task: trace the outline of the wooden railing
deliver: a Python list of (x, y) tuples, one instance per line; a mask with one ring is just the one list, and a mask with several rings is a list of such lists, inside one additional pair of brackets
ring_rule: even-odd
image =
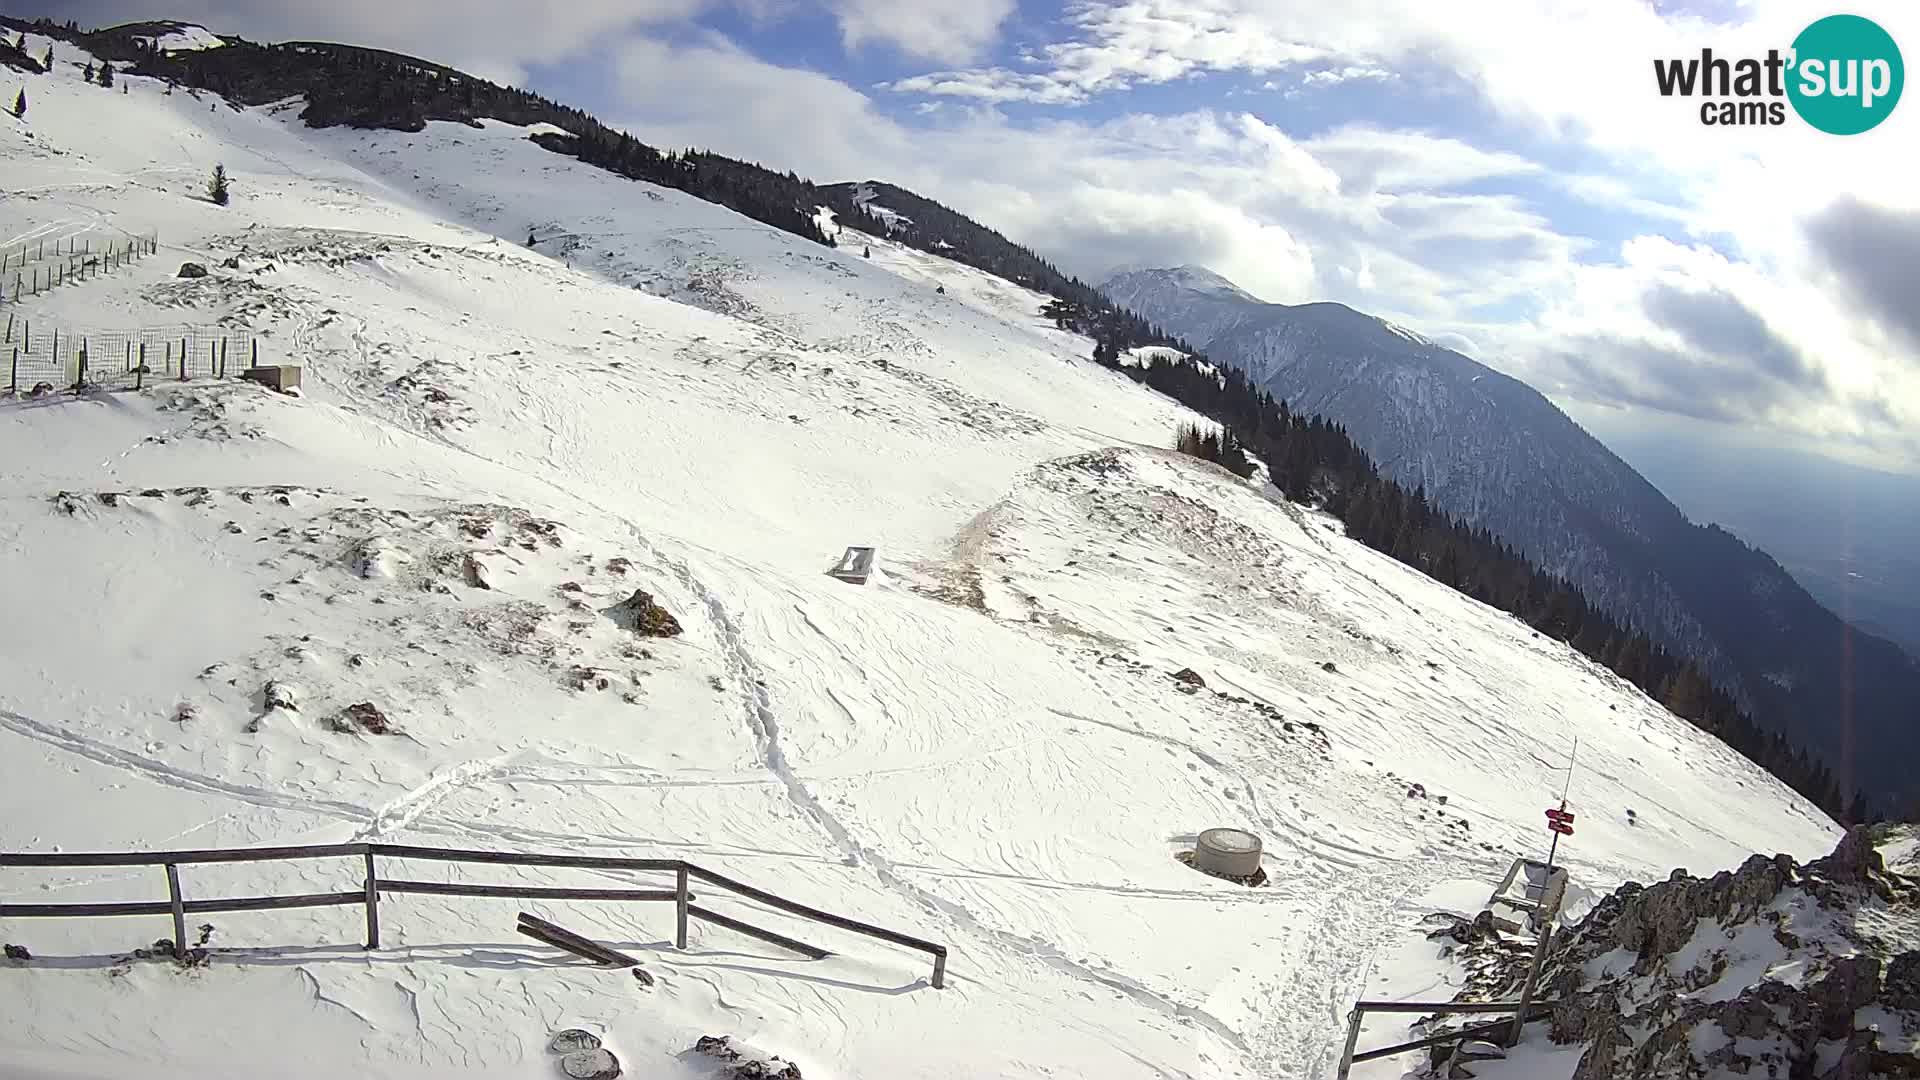
[[(1517, 1038), (1519, 1029), (1523, 1023), (1549, 1015), (1554, 1006), (1550, 1003), (1505, 1002), (1390, 1002), (1361, 1000), (1357, 1002), (1349, 1015), (1350, 1022), (1344, 1050), (1336, 1074), (1336, 1080), (1347, 1080), (1351, 1065), (1441, 1044), (1493, 1037), (1510, 1046)], [(1513, 1018), (1475, 1025), (1395, 1045), (1356, 1052), (1356, 1045), (1365, 1014), (1374, 1013), (1461, 1014), (1511, 1014)]]
[[(807, 906), (683, 860), (499, 852), (357, 842), (331, 845), (119, 853), (0, 853), (0, 867), (38, 867), (163, 866), (169, 893), (166, 901), (122, 903), (0, 903), (0, 919), (172, 915), (176, 952), (186, 955), (185, 916), (189, 914), (354, 905), (364, 906), (367, 950), (379, 949), (379, 904), (382, 893), (557, 900), (675, 903), (677, 948), (686, 949), (690, 918), (738, 932), (818, 960), (831, 954), (825, 950), (696, 905), (689, 881), (695, 878), (747, 899), (808, 920), (927, 953), (933, 957), (932, 987), (944, 989), (947, 946)], [(190, 900), (183, 894), (178, 867), (196, 864), (297, 860), (359, 857), (365, 866), (362, 887), (352, 891), (296, 895)], [(569, 888), (399, 880), (379, 877), (379, 858), (538, 867), (563, 867), (624, 871), (674, 872), (673, 889)]]

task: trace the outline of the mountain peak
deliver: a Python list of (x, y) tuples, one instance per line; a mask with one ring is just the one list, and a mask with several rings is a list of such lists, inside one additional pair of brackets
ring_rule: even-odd
[(1218, 273), (1206, 267), (1194, 264), (1185, 264), (1174, 267), (1156, 268), (1137, 268), (1117, 272), (1108, 279), (1103, 288), (1125, 279), (1141, 282), (1153, 280), (1165, 286), (1209, 294), (1221, 298), (1237, 298), (1256, 303), (1263, 302)]

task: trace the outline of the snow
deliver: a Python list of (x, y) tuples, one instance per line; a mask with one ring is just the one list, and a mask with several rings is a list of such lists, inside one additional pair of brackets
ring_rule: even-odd
[(890, 231), (910, 227), (913, 223), (913, 219), (906, 215), (890, 209), (877, 203), (878, 193), (868, 184), (864, 183), (855, 188), (853, 195), (853, 201)]
[(161, 36), (140, 39), (156, 47), (163, 52), (195, 51), (223, 47), (227, 43), (205, 27), (192, 24), (175, 24), (175, 29)]
[[(166, 919), (0, 922), (40, 960), (2, 970), (8, 1005), (0, 1055), (51, 1075), (118, 1075), (148, 1060), (200, 1075), (528, 1075), (560, 1026), (600, 1030), (636, 1075), (670, 1075), (699, 1034), (734, 1033), (822, 1078), (1075, 1075), (1320, 1078), (1336, 1060), (1347, 1008), (1427, 904), (1461, 906), (1546, 839), (1538, 827), (1578, 733), (1580, 837), (1560, 850), (1578, 883), (1831, 849), (1835, 826), (1758, 770), (1570, 650), (1343, 537), (1336, 523), (1161, 447), (1192, 414), (1090, 361), (1091, 344), (1039, 317), (1040, 295), (929, 254), (849, 232), (836, 251), (543, 150), (504, 123), (406, 133), (303, 129), (296, 104), (241, 111), (137, 77), (105, 96), (63, 65), (7, 127), (0, 237), (63, 229), (158, 229), (160, 255), (29, 302), (35, 325), (103, 329), (227, 321), (259, 333), (263, 357), (306, 365), (301, 399), (236, 382), (156, 385), (143, 392), (0, 404), (0, 656), (0, 850), (66, 851), (381, 840), (687, 858), (802, 901), (949, 944), (951, 989), (931, 991), (925, 957), (716, 897), (725, 910), (835, 951), (819, 963), (707, 926), (679, 953), (659, 907), (397, 897), (382, 904), (384, 948), (362, 952), (358, 908), (215, 916), (212, 965), (189, 973), (120, 957), (166, 931)], [(326, 861), (187, 867), (190, 897), (356, 888), (359, 867)], [(0, 899), (149, 900), (165, 894), (157, 870), (0, 872)], [(517, 905), (641, 955), (657, 987), (567, 961), (511, 932)], [(1211, 825), (1259, 833), (1269, 885), (1255, 890), (1197, 875), (1172, 857)], [(628, 875), (408, 864), (410, 877), (584, 885)], [(642, 588), (686, 627), (672, 640), (638, 639), (604, 614)], [(875, 545), (884, 574), (853, 587), (823, 572), (850, 543)], [(332, 730), (345, 707), (376, 704), (397, 734)], [(201, 186), (216, 161), (233, 175), (233, 205), (213, 207)], [(300, 687), (296, 710), (264, 708), (269, 679)], [(217, 267), (199, 282), (171, 277), (186, 258)], [(1168, 674), (1190, 666), (1208, 684), (1189, 693)]]

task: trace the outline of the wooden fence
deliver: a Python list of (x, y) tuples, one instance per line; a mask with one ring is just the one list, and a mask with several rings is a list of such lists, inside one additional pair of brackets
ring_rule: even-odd
[(176, 326), (104, 331), (71, 329), (7, 314), (0, 321), (0, 394), (20, 395), (43, 383), (57, 390), (140, 389), (153, 380), (238, 377), (244, 369), (260, 364), (259, 339), (250, 333), (219, 328)]
[[(630, 902), (672, 902), (676, 909), (676, 947), (686, 949), (689, 919), (711, 923), (819, 960), (830, 952), (694, 904), (689, 882), (695, 879), (788, 914), (932, 955), (932, 987), (945, 988), (946, 946), (797, 903), (684, 860), (630, 858), (432, 848), (365, 842), (328, 845), (122, 853), (0, 853), (0, 867), (38, 867), (163, 866), (169, 895), (165, 901), (121, 903), (0, 903), (0, 918), (78, 918), (171, 915), (177, 955), (186, 954), (186, 914), (355, 905), (364, 907), (367, 950), (379, 949), (379, 904), (383, 893), (502, 898)], [(327, 893), (190, 900), (184, 894), (178, 869), (183, 865), (316, 859), (351, 858), (362, 860), (365, 876), (359, 889)], [(672, 889), (589, 889), (415, 881), (379, 877), (380, 858), (535, 867), (563, 867), (626, 871), (673, 872), (676, 881)]]
[[(1337, 1080), (1347, 1080), (1352, 1065), (1416, 1050), (1450, 1043), (1459, 1044), (1479, 1040), (1500, 1039), (1507, 1047), (1514, 1044), (1524, 1023), (1548, 1017), (1556, 1006), (1552, 1003), (1506, 1002), (1388, 1002), (1358, 1000), (1349, 1015), (1350, 1024), (1342, 1056), (1335, 1075)], [(1356, 1046), (1364, 1016), (1369, 1013), (1466, 1014), (1512, 1014), (1512, 1018), (1474, 1025), (1390, 1046), (1356, 1052)]]

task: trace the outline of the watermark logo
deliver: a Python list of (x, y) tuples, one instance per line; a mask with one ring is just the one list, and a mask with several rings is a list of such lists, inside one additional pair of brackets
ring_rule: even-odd
[(1820, 19), (1802, 30), (1786, 53), (1771, 48), (1764, 57), (1726, 58), (1705, 47), (1698, 57), (1653, 60), (1657, 87), (1662, 96), (1703, 98), (1699, 110), (1700, 123), (1709, 126), (1783, 125), (1789, 108), (1805, 122), (1828, 134), (1851, 135), (1869, 131), (1888, 117), (1898, 102), (1905, 82), (1901, 53), (1890, 35), (1872, 20), (1846, 13)]

